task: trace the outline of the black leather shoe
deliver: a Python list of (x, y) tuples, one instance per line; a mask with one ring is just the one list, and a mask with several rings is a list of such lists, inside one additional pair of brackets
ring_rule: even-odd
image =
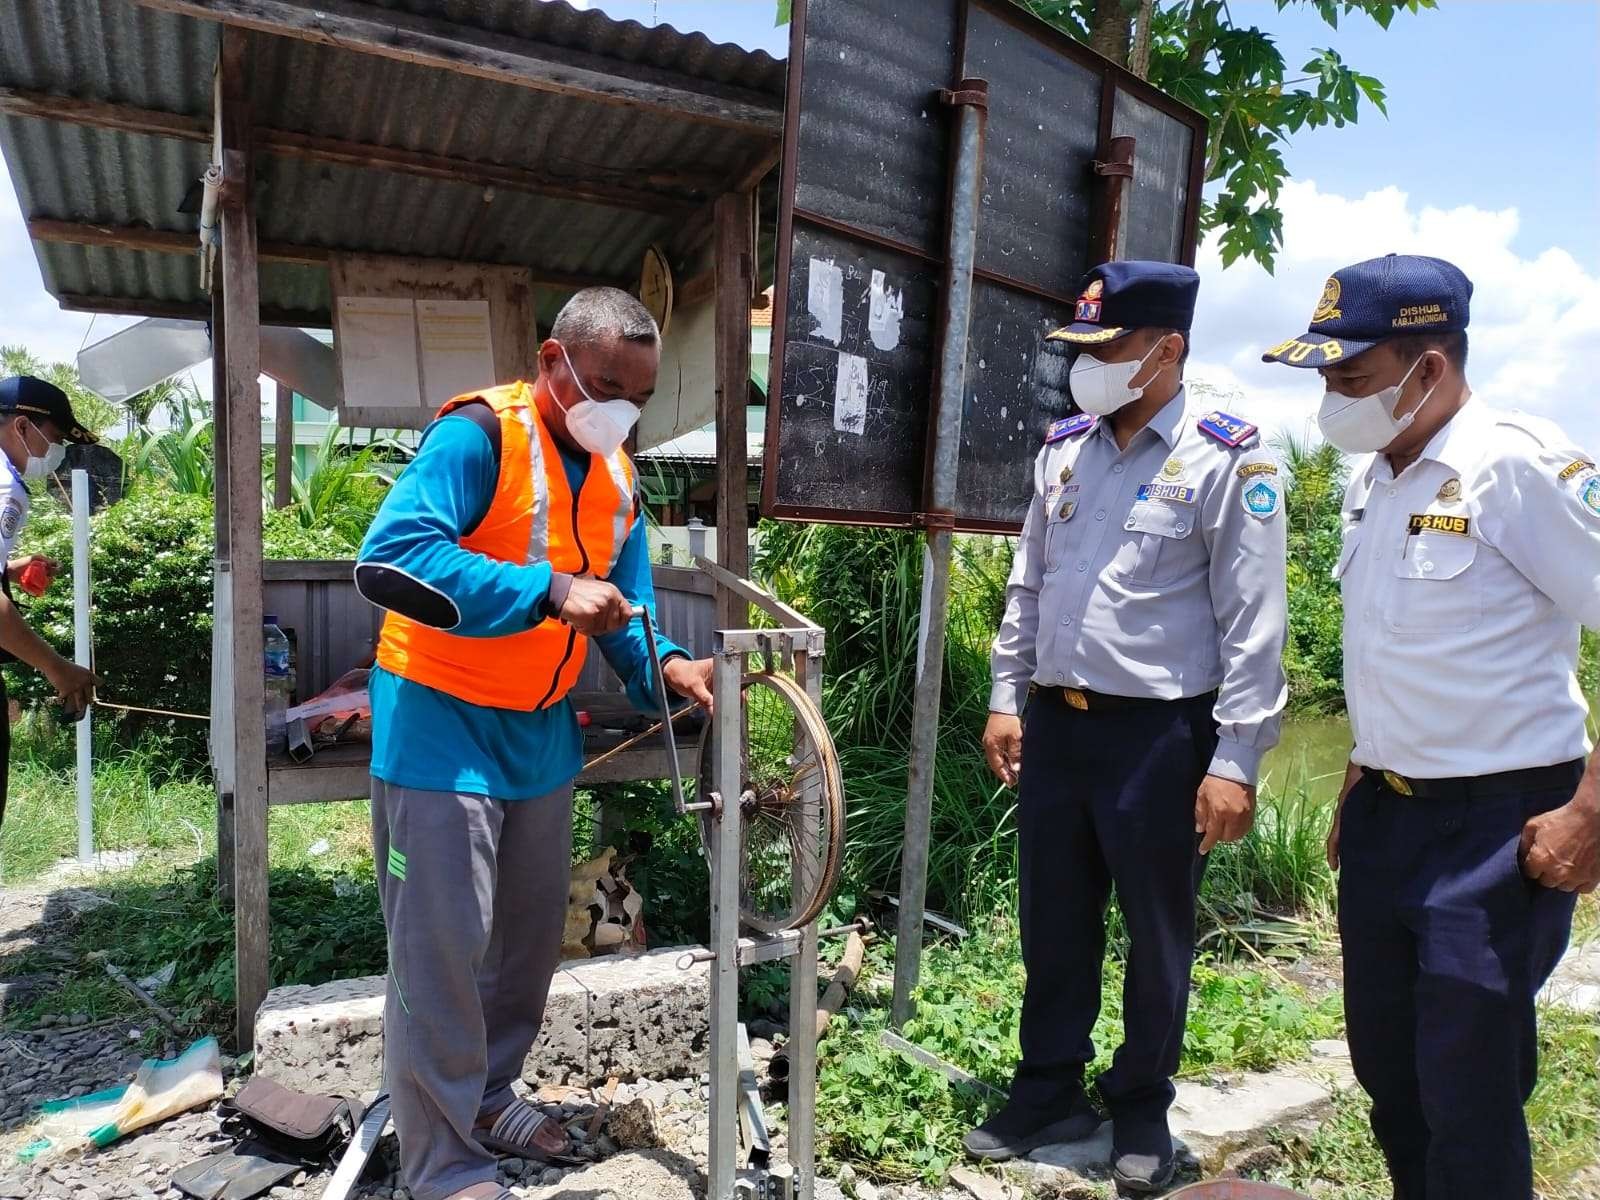
[(1099, 1128), (1103, 1120), (1084, 1096), (1069, 1105), (1064, 1117), (1059, 1109), (1043, 1112), (1008, 1104), (965, 1137), (963, 1144), (968, 1154), (977, 1159), (999, 1161), (1020, 1157), (1043, 1146), (1079, 1141), (1091, 1137)]
[(1163, 1122), (1116, 1122), (1113, 1131), (1113, 1179), (1120, 1189), (1131, 1194), (1144, 1195), (1160, 1191), (1171, 1181), (1176, 1169), (1176, 1155), (1169, 1130)]

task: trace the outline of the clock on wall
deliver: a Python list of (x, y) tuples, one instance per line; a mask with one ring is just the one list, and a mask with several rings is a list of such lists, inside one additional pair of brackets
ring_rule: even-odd
[(661, 248), (653, 245), (645, 251), (639, 283), (639, 298), (654, 317), (663, 336), (667, 332), (673, 308), (673, 282), (671, 269)]

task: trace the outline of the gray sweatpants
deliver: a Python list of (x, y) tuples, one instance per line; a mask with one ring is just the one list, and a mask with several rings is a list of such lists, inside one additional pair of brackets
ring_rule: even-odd
[(497, 1179), (496, 1157), (473, 1139), (476, 1118), (504, 1107), (540, 1027), (551, 979), (558, 964), (570, 878), (572, 786), (534, 800), (505, 802), (474, 795), (406, 789), (372, 779), (375, 866), (388, 939), (389, 974), (385, 1010), (384, 1082), (390, 1093), (405, 1183), (415, 1200), (441, 1200), (473, 1184)]

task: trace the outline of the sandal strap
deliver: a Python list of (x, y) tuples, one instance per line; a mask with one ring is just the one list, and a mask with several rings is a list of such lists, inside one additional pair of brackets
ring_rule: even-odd
[(491, 1137), (500, 1141), (531, 1148), (535, 1145), (532, 1139), (540, 1128), (549, 1118), (520, 1098), (515, 1098), (498, 1116), (489, 1131)]

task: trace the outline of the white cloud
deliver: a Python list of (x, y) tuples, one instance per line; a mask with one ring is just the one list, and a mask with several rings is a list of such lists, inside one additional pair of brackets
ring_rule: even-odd
[(1355, 199), (1323, 192), (1311, 181), (1296, 181), (1283, 188), (1284, 246), (1273, 277), (1254, 264), (1238, 263), (1223, 271), (1214, 238), (1203, 247), (1197, 264), (1203, 278), (1196, 321), (1192, 377), (1222, 389), (1237, 389), (1247, 414), (1271, 430), (1304, 435), (1321, 393), (1316, 373), (1259, 362), (1261, 351), (1305, 330), (1324, 281), (1336, 268), (1391, 252), (1430, 254), (1456, 263), (1473, 282), (1468, 375), (1477, 397), (1502, 408), (1519, 408), (1556, 420), (1575, 441), (1592, 451), (1600, 450), (1600, 414), (1591, 398), (1600, 369), (1600, 280), (1559, 247), (1526, 258), (1513, 247), (1521, 228), (1518, 210), (1489, 211), (1472, 206), (1414, 209), (1407, 194), (1392, 186)]
[[(43, 288), (40, 271), (8, 172), (0, 167), (0, 278), (8, 281), (0, 303), (0, 344), (24, 346), (45, 361), (72, 361), (92, 321), (89, 315), (63, 312), (56, 301)], [(93, 320), (93, 336), (97, 339), (131, 322), (128, 318), (101, 317)]]

